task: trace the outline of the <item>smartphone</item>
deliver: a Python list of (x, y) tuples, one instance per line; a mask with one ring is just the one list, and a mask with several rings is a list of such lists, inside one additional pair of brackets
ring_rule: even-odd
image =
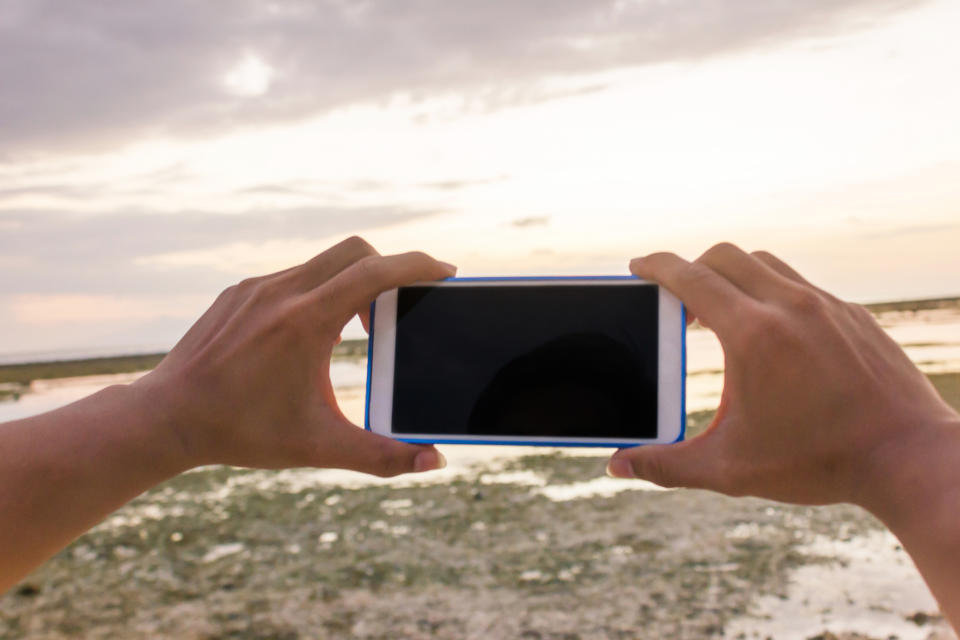
[(440, 443), (623, 447), (682, 440), (685, 426), (685, 310), (678, 299), (659, 285), (630, 276), (599, 277), (455, 278), (403, 287), (382, 293), (371, 306), (365, 424), (368, 430), (409, 442)]

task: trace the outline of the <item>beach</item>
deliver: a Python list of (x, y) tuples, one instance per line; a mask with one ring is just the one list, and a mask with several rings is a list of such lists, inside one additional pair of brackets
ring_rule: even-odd
[[(194, 470), (150, 490), (102, 522), (0, 598), (0, 638), (513, 638), (581, 640), (613, 638), (948, 639), (953, 637), (906, 553), (877, 520), (854, 506), (796, 507), (758, 499), (734, 499), (703, 491), (663, 490), (642, 481), (613, 480), (603, 474), (608, 451), (511, 447), (445, 447), (449, 467), (423, 475), (381, 480), (343, 471), (302, 469), (274, 472), (218, 467)], [(877, 311), (880, 322), (927, 374), (947, 401), (960, 408), (960, 313), (955, 304), (926, 308), (893, 307)], [(36, 410), (105, 384), (133, 380), (144, 368), (116, 365), (96, 378), (30, 378), (25, 368), (0, 367), (0, 383), (19, 388), (19, 399), (0, 403), (7, 420), (24, 401)], [(690, 436), (710, 423), (722, 380), (722, 355), (706, 330), (690, 331)], [(334, 363), (337, 396), (349, 418), (362, 420), (364, 356), (355, 344)]]

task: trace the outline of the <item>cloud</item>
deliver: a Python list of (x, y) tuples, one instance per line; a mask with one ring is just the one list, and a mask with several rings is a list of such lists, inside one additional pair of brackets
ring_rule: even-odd
[(876, 231), (869, 231), (860, 235), (865, 239), (884, 239), (892, 237), (897, 238), (910, 235), (923, 235), (949, 233), (954, 233), (960, 230), (960, 224), (954, 223), (935, 223), (933, 224), (913, 224), (896, 226)]
[(506, 181), (508, 177), (504, 175), (495, 177), (478, 179), (470, 179), (448, 180), (428, 182), (421, 183), (419, 186), (428, 189), (440, 191), (456, 191), (466, 189), (473, 187), (499, 183)]
[(156, 256), (204, 251), (240, 244), (256, 247), (269, 242), (321, 240), (436, 214), (436, 211), (383, 207), (327, 208), (307, 207), (264, 211), (257, 210), (228, 214), (201, 211), (168, 213), (122, 210), (94, 216), (80, 216), (60, 210), (34, 211), (0, 211), (0, 267), (6, 275), (0, 281), (0, 295), (43, 293), (76, 293), (210, 292), (224, 285), (225, 276), (232, 280), (236, 277), (205, 265), (172, 266), (144, 259)]
[(531, 217), (526, 217), (513, 220), (510, 224), (514, 227), (521, 228), (526, 228), (538, 226), (545, 226), (549, 224), (550, 216), (533, 216)]
[(83, 177), (84, 172), (89, 173), (89, 162), (53, 162), (41, 167), (19, 166), (14, 165), (0, 176), (0, 214), (8, 213), (18, 200), (25, 198), (42, 198), (46, 200), (59, 200), (81, 208), (109, 197), (154, 195), (167, 193), (171, 187), (179, 187), (196, 182), (197, 176), (180, 163), (172, 164), (127, 176), (120, 180), (108, 180), (103, 178)]
[(49, 0), (0, 0), (0, 164), (45, 151), (106, 148), (153, 135), (207, 135), (243, 126), (301, 118), (360, 101), (380, 101), (400, 92), (416, 98), (458, 92), (491, 109), (552, 95), (536, 83), (547, 77), (584, 74), (653, 63), (695, 59), (751, 47), (770, 46), (797, 38), (828, 35), (863, 27), (918, 3), (905, 0), (678, 0), (671, 2), (632, 0), (495, 0), (465, 3), (445, 0), (249, 0), (231, 3), (182, 0), (56, 2)]
[(9, 200), (27, 196), (39, 196), (71, 199), (88, 198), (100, 192), (102, 185), (86, 185), (59, 183), (42, 183), (22, 186), (10, 186), (0, 187), (0, 203)]
[[(348, 193), (359, 193), (366, 194), (383, 193), (398, 189), (421, 189), (442, 192), (450, 192), (504, 182), (509, 178), (504, 175), (494, 177), (471, 179), (456, 179), (437, 181), (403, 183), (369, 179), (340, 181), (306, 180), (294, 180), (255, 184), (239, 189), (235, 195), (297, 196), (314, 198), (325, 195)], [(42, 186), (35, 191), (39, 194), (45, 193)], [(0, 188), (0, 202), (2, 202), (4, 190)]]
[[(41, 295), (33, 294), (14, 296), (10, 306), (14, 319), (21, 323), (39, 327), (60, 325), (70, 323), (104, 324), (111, 321), (148, 321), (157, 318), (157, 310), (149, 302), (149, 296), (135, 297), (119, 297), (114, 295), (64, 294)], [(209, 296), (182, 296), (176, 301), (180, 309), (189, 309), (192, 316), (195, 307), (210, 303)], [(65, 323), (65, 314), (70, 314)]]

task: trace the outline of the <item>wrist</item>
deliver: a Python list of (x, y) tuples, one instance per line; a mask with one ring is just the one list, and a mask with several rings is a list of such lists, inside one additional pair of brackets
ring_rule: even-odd
[(886, 524), (895, 534), (900, 535), (918, 527), (922, 530), (960, 532), (960, 519), (956, 518), (958, 499), (960, 495), (960, 416), (954, 415), (917, 427), (899, 437), (889, 439), (876, 447), (863, 460), (863, 465), (859, 470), (861, 481), (853, 502), (868, 510)]
[(166, 471), (166, 475), (171, 477), (202, 464), (185, 440), (174, 415), (173, 406), (160, 390), (149, 382), (146, 376), (134, 383), (112, 387), (108, 389), (120, 396), (127, 409), (128, 423), (144, 440), (145, 444), (154, 452), (158, 467)]

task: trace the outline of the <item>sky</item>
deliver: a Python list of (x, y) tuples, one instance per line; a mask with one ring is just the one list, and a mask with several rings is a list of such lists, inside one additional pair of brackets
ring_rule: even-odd
[(960, 4), (953, 0), (491, 0), (480, 2), (365, 0), (93, 0), (81, 3), (34, 0), (0, 0), (0, 356), (68, 350), (118, 352), (169, 348), (221, 290), (235, 281), (301, 262), (348, 235), (361, 234), (383, 253), (422, 249), (459, 266), (461, 275), (622, 274), (632, 256), (669, 249), (691, 259), (721, 239), (775, 252), (825, 288), (857, 302), (960, 295), (960, 38)]

